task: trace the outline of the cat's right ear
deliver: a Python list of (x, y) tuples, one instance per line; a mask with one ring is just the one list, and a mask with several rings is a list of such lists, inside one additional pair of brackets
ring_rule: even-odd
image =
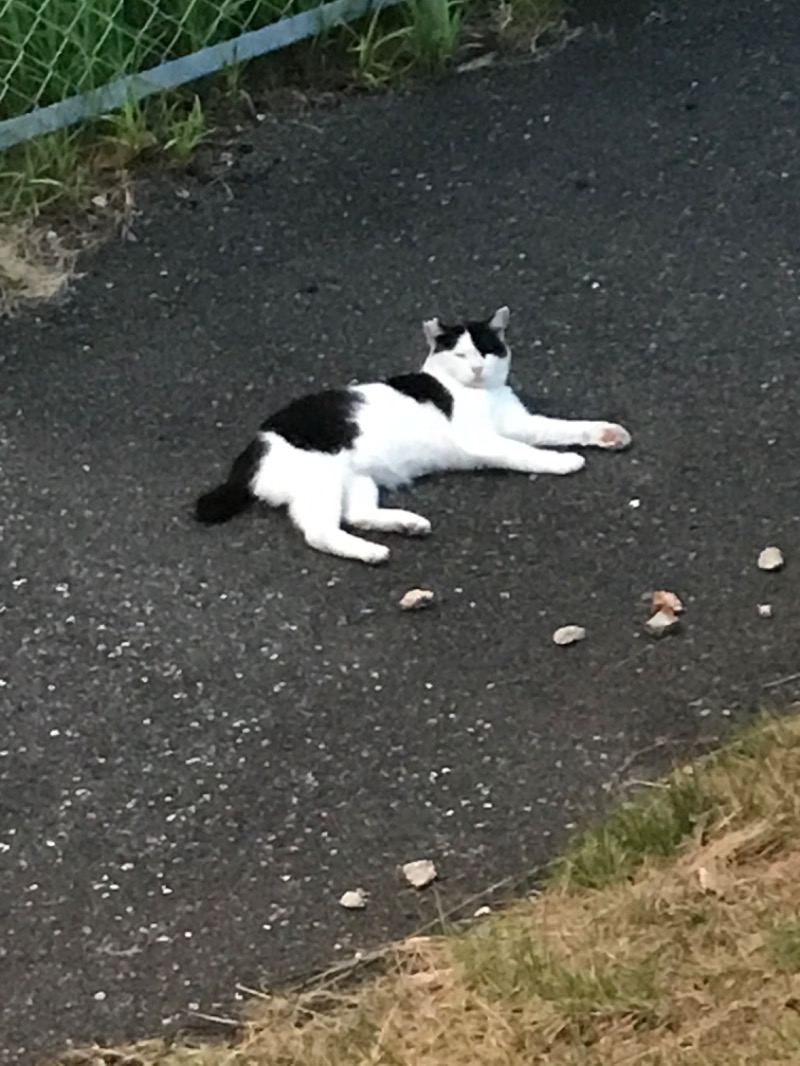
[(502, 339), (508, 326), (510, 315), (510, 311), (507, 306), (503, 306), (495, 312), (489, 322), (489, 327), (497, 333)]
[(444, 332), (438, 316), (429, 320), (423, 321), (423, 329), (425, 337), (432, 349), (434, 349), (437, 340)]

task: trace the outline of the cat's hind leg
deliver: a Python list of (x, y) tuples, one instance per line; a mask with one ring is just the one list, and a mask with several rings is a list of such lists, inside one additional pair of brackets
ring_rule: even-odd
[(379, 507), (379, 489), (373, 479), (364, 475), (354, 475), (346, 485), (345, 492), (344, 518), (347, 524), (355, 528), (374, 531), (403, 533), (418, 536), (427, 535), (431, 530), (430, 522), (421, 516), (407, 510)]
[(344, 494), (344, 473), (341, 466), (322, 462), (313, 465), (320, 467), (315, 477), (307, 478), (298, 486), (289, 502), (289, 513), (293, 521), (303, 534), (308, 545), (316, 550), (345, 558), (354, 559), (369, 564), (378, 564), (387, 560), (390, 553), (386, 546), (374, 543), (347, 532), (340, 527)]

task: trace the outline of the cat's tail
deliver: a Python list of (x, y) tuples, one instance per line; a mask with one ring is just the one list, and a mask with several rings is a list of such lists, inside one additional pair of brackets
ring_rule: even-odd
[(195, 507), (195, 518), (203, 524), (216, 524), (225, 522), (247, 509), (256, 500), (252, 488), (252, 483), (262, 459), (268, 448), (268, 444), (257, 438), (236, 458), (226, 481), (197, 499)]

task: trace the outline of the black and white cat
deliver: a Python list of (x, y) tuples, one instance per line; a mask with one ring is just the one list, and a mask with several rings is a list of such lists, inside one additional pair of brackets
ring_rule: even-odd
[(311, 548), (375, 565), (389, 558), (389, 548), (345, 531), (343, 524), (357, 530), (425, 535), (431, 530), (428, 520), (410, 511), (380, 507), (379, 488), (394, 488), (430, 472), (496, 468), (532, 473), (570, 474), (584, 467), (585, 457), (574, 453), (545, 451), (542, 447), (570, 445), (620, 449), (630, 444), (630, 435), (622, 426), (602, 421), (568, 421), (531, 414), (507, 383), (511, 355), (505, 337), (510, 311), (504, 306), (489, 319), (448, 327), (435, 318), (422, 324), (430, 350), (421, 371), (393, 377), (384, 382), (327, 390), (295, 400), (266, 420), (250, 446), (235, 459), (226, 482), (198, 499), (195, 512), (198, 521), (209, 524), (227, 521), (257, 499), (274, 506), (285, 505)]

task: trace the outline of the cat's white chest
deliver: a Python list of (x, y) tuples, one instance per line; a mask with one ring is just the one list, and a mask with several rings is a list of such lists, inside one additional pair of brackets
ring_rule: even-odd
[(502, 412), (507, 405), (514, 402), (514, 395), (510, 388), (504, 386), (490, 390), (464, 387), (460, 389), (455, 399), (453, 418), (454, 428), (459, 432), (466, 430), (474, 432), (481, 430), (491, 431), (502, 417)]

